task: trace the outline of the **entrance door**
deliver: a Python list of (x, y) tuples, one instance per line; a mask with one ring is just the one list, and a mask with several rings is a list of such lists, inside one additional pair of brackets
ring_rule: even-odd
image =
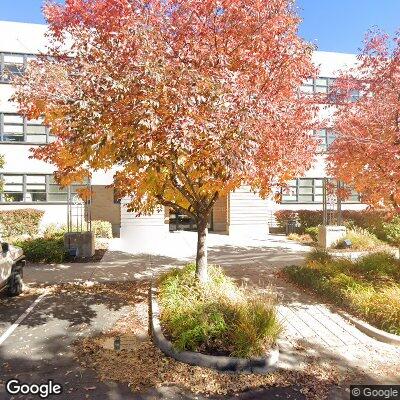
[[(182, 213), (179, 213), (172, 209), (169, 209), (169, 231), (197, 231), (197, 225), (194, 219)], [(212, 212), (211, 212), (208, 223), (208, 229), (212, 231), (213, 229), (213, 223), (212, 225), (213, 217)]]

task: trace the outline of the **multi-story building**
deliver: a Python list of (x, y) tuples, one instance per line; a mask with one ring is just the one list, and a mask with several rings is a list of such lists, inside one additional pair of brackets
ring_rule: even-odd
[[(39, 53), (46, 50), (46, 25), (9, 22), (0, 22), (0, 154), (5, 155), (5, 167), (0, 172), (0, 176), (4, 182), (4, 191), (0, 196), (0, 209), (34, 208), (44, 210), (43, 226), (50, 223), (65, 223), (67, 218), (67, 199), (76, 191), (78, 184), (67, 188), (60, 188), (55, 182), (52, 175), (55, 167), (29, 157), (31, 148), (50, 142), (53, 138), (48, 128), (39, 120), (28, 120), (17, 114), (17, 105), (10, 102), (13, 92), (9, 77), (15, 74), (22, 74), (27, 63)], [(232, 193), (227, 197), (219, 199), (213, 210), (210, 225), (211, 230), (233, 234), (264, 235), (268, 232), (268, 225), (273, 224), (273, 212), (282, 209), (322, 209), (322, 180), (326, 175), (325, 168), (324, 153), (336, 136), (328, 125), (325, 129), (315, 132), (321, 139), (320, 151), (313, 166), (306, 175), (291, 182), (291, 191), (282, 195), (282, 202), (278, 204), (271, 200), (263, 200), (245, 188)], [(91, 182), (94, 195), (91, 210), (92, 218), (111, 221), (115, 235), (129, 235), (139, 232), (170, 229), (178, 229), (183, 226), (190, 228), (190, 221), (181, 220), (168, 211), (148, 217), (137, 218), (132, 214), (128, 213), (122, 203), (115, 199), (112, 187), (108, 187), (112, 182), (111, 174), (96, 174)], [(310, 93), (327, 93), (338, 72), (354, 65), (357, 61), (356, 55), (322, 52), (315, 52), (313, 56), (314, 61), (319, 70), (320, 77), (306, 82), (302, 89)], [(355, 192), (342, 208), (357, 209), (364, 208)], [(328, 120), (333, 108), (321, 105), (321, 117)]]
[[(45, 225), (52, 223), (64, 224), (67, 219), (67, 201), (76, 191), (79, 185), (72, 185), (67, 188), (62, 188), (57, 185), (53, 178), (54, 167), (41, 161), (29, 158), (31, 148), (51, 142), (53, 138), (48, 128), (39, 120), (28, 120), (17, 114), (18, 107), (10, 100), (13, 94), (13, 89), (9, 79), (16, 74), (22, 74), (27, 63), (38, 54), (46, 51), (46, 25), (9, 22), (1, 21), (0, 26), (0, 152), (5, 158), (5, 166), (0, 173), (0, 177), (4, 183), (4, 191), (0, 195), (0, 209), (34, 208), (46, 211), (41, 224)], [(92, 182), (97, 192), (96, 200), (92, 208), (92, 219), (106, 219), (113, 224), (114, 233), (118, 235), (120, 223), (120, 205), (114, 201), (113, 189), (105, 186), (113, 181), (105, 175), (97, 174)]]

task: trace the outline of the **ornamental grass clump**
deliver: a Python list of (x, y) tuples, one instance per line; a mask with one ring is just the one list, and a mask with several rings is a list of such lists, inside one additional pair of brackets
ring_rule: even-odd
[(391, 254), (383, 252), (373, 253), (353, 261), (343, 258), (334, 259), (328, 253), (321, 251), (316, 251), (309, 254), (305, 265), (288, 267), (284, 271), (296, 283), (309, 288), (372, 324), (391, 333), (400, 335), (400, 261)]
[(339, 249), (346, 248), (345, 240), (350, 240), (351, 244), (351, 248), (355, 250), (371, 250), (386, 245), (382, 241), (377, 238), (374, 234), (364, 229), (358, 227), (354, 227), (354, 228), (348, 231), (345, 237), (341, 239), (337, 242), (335, 247)]
[(277, 319), (275, 300), (272, 296), (266, 296), (258, 297), (253, 293), (237, 286), (235, 282), (224, 274), (221, 268), (213, 266), (209, 267), (210, 278), (207, 284), (199, 283), (195, 275), (195, 264), (190, 264), (181, 270), (177, 269), (166, 274), (159, 280), (159, 300), (161, 308), (161, 324), (167, 337), (172, 341), (175, 348), (180, 351), (186, 350), (218, 355), (232, 355), (240, 357), (261, 356), (274, 344), (281, 330), (280, 324)]

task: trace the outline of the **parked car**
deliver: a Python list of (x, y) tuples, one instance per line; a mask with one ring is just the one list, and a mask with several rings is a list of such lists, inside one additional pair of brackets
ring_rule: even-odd
[(8, 295), (12, 296), (16, 296), (22, 293), (23, 288), (23, 284), (22, 280), (23, 276), (23, 269), (26, 263), (24, 254), (22, 249), (4, 242), (2, 242), (0, 252), (0, 290), (7, 289)]

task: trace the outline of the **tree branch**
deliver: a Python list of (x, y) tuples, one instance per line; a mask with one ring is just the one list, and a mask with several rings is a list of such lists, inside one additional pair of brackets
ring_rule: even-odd
[(161, 205), (168, 207), (170, 207), (177, 211), (180, 211), (189, 216), (196, 219), (197, 217), (197, 215), (185, 208), (171, 201), (167, 200), (161, 195), (155, 195), (156, 199), (160, 202)]

